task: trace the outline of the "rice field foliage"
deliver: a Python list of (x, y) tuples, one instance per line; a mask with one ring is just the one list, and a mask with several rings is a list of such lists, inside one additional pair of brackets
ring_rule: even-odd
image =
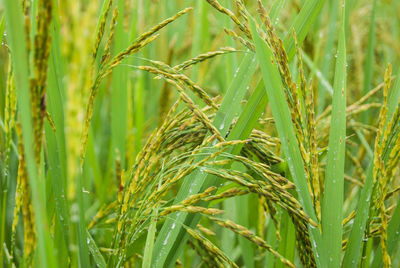
[(399, 31), (400, 1), (334, 0), (195, 0), (135, 0), (69, 1), (47, 0), (1, 0), (0, 5), (0, 186), (0, 266), (5, 267), (384, 267), (399, 267), (400, 215), (399, 196), (400, 132)]

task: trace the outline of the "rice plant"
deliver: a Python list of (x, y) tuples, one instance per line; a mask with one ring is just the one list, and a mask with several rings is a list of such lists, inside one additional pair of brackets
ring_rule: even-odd
[(399, 43), (400, 1), (332, 0), (195, 0), (131, 0), (73, 1), (41, 0), (1, 0), (0, 5), (0, 186), (0, 266), (5, 267), (364, 267), (400, 267), (400, 209), (399, 203), (400, 123)]

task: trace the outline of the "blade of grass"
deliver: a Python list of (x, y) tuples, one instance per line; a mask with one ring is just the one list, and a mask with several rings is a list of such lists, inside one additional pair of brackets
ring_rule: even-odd
[[(337, 19), (339, 7), (336, 0), (331, 0), (328, 7), (329, 13), (329, 18), (328, 29), (326, 35), (326, 39), (322, 59), (321, 73), (329, 82), (332, 76), (331, 77), (334, 55), (334, 51), (333, 53), (337, 29)], [(318, 96), (318, 114), (322, 112), (325, 108), (326, 98), (327, 100), (327, 95), (325, 91), (319, 91)], [(318, 88), (325, 85), (324, 81), (320, 80)]]
[(45, 121), (45, 135), (46, 141), (49, 166), (48, 174), (52, 182), (52, 187), (54, 191), (56, 212), (60, 222), (63, 236), (67, 250), (69, 247), (69, 220), (68, 207), (65, 196), (65, 184), (64, 177), (62, 172), (61, 167), (59, 156), (59, 152), (57, 144), (57, 139), (55, 134), (49, 123)]
[[(298, 145), (296, 139), (288, 105), (285, 98), (277, 66), (273, 64), (274, 60), (272, 52), (265, 42), (258, 35), (254, 22), (250, 21), (251, 30), (253, 37), (257, 55), (262, 73), (265, 88), (269, 98), (272, 112), (281, 142), (283, 152), (286, 157), (287, 162), (298, 192), (300, 201), (305, 212), (316, 222), (318, 222), (315, 213), (308, 187), (303, 163)], [(311, 238), (316, 242), (313, 246), (314, 254), (321, 249), (315, 247), (320, 244), (320, 234), (318, 229), (309, 227)], [(323, 260), (322, 251), (315, 255), (317, 263), (320, 265)]]
[[(116, 153), (118, 152), (120, 156), (121, 167), (125, 168), (126, 143), (128, 104), (128, 79), (126, 66), (123, 64), (112, 72), (112, 83), (111, 100), (110, 99), (111, 108), (110, 125), (111, 129), (111, 141), (108, 145), (108, 159), (105, 174), (109, 175), (112, 174), (115, 169), (115, 163)], [(125, 11), (125, 5), (124, 1), (118, 0), (119, 1), (114, 1), (119, 15), (116, 22), (114, 30), (113, 49), (113, 53), (121, 51), (128, 46), (128, 35), (125, 31), (124, 26), (124, 21), (126, 16)], [(110, 180), (104, 180), (99, 192), (106, 192), (110, 185)], [(103, 1), (102, 17), (105, 6), (110, 1)], [(96, 157), (95, 157), (90, 160), (90, 162), (94, 162)], [(106, 200), (105, 195), (103, 199)]]
[(335, 70), (334, 87), (332, 106), (332, 114), (328, 148), (323, 201), (322, 204), (322, 236), (324, 244), (323, 246), (326, 252), (326, 257), (329, 258), (328, 267), (337, 267), (340, 265), (342, 244), (342, 217), (344, 178), (345, 146), (346, 128), (346, 65), (345, 14), (346, 6), (345, 1), (342, 1), (342, 22), (339, 33), (339, 37), (337, 53), (337, 58)]
[(363, 240), (366, 222), (368, 218), (369, 212), (370, 203), (370, 199), (372, 191), (373, 181), (372, 170), (373, 172), (373, 167), (370, 163), (367, 173), (367, 178), (365, 181), (364, 186), (359, 199), (353, 226), (351, 231), (343, 260), (342, 267), (352, 267), (357, 266), (360, 258), (362, 241)]
[[(395, 111), (400, 100), (400, 79), (396, 79), (394, 83), (393, 89), (389, 92), (388, 101), (388, 107), (387, 118), (389, 121), (392, 117)], [(396, 77), (400, 77), (400, 68), (399, 66)]]
[[(278, 252), (288, 260), (293, 262), (294, 258), (295, 250), (295, 231), (293, 223), (292, 223), (287, 211), (281, 210), (280, 231), (281, 239), (278, 246)], [(277, 262), (275, 266), (277, 268), (283, 268), (286, 266), (282, 263)]]
[(92, 256), (94, 261), (99, 268), (104, 268), (107, 266), (103, 256), (102, 255), (96, 244), (96, 243), (93, 238), (87, 230), (86, 236), (87, 234), (87, 242), (89, 250)]
[(153, 214), (149, 221), (151, 221), (147, 234), (146, 242), (143, 257), (142, 268), (150, 268), (151, 266), (151, 259), (153, 254), (154, 244), (156, 229), (157, 221), (157, 217), (158, 213), (157, 212), (157, 208), (153, 210)]
[(140, 151), (144, 129), (144, 101), (143, 103), (144, 95), (144, 87), (145, 79), (144, 75), (140, 75), (137, 80), (134, 86), (134, 115), (135, 137), (135, 150), (136, 154)]
[[(113, 72), (112, 77), (113, 89), (111, 95), (111, 126), (112, 148), (109, 156), (114, 160), (115, 150), (118, 150), (121, 156), (121, 166), (125, 169), (125, 152), (126, 144), (127, 122), (127, 71), (126, 66), (120, 66)], [(118, 12), (119, 14), (117, 24), (115, 28), (115, 40), (114, 47), (115, 51), (122, 51), (128, 44), (128, 36), (124, 29), (124, 9), (125, 1), (119, 0), (118, 3)]]
[[(363, 87), (362, 94), (365, 95), (371, 90), (373, 74), (374, 52), (375, 45), (376, 19), (376, 9), (377, 0), (374, 0), (372, 6), (370, 18), (370, 22), (367, 47), (366, 56), (364, 64), (364, 68)], [(368, 110), (362, 114), (362, 120), (364, 123), (368, 123), (368, 117), (369, 119), (371, 114)]]
[[(226, 55), (226, 60), (223, 64), (223, 68), (225, 71), (225, 79), (221, 79), (223, 83), (220, 90), (221, 93), (225, 93), (226, 89), (229, 87), (229, 83), (232, 79), (235, 71), (237, 67), (237, 62), (236, 55), (232, 54)], [(229, 257), (232, 257), (233, 250), (235, 245), (235, 235), (229, 230), (223, 229), (221, 233), (221, 249), (226, 252)], [(234, 199), (228, 199), (223, 202), (223, 210), (230, 215), (236, 215), (236, 208)], [(233, 28), (233, 22), (229, 17), (225, 16), (223, 18), (223, 27), (228, 28)], [(228, 46), (233, 47), (235, 46), (234, 40), (226, 34), (225, 37), (225, 41)], [(221, 3), (229, 9), (232, 9), (232, 2), (229, 0), (225, 0)]]
[(333, 93), (333, 89), (331, 85), (324, 74), (321, 72), (310, 58), (303, 50), (302, 52), (302, 57), (304, 61), (311, 70), (313, 72), (314, 72), (318, 79), (321, 86), (319, 88), (323, 87), (325, 89), (319, 91), (319, 94), (323, 94), (320, 92), (324, 92), (324, 95), (326, 95), (326, 92), (329, 93), (330, 97)]
[(367, 50), (366, 57), (364, 65), (364, 72), (363, 89), (362, 93), (363, 95), (367, 94), (370, 89), (371, 89), (373, 70), (374, 55), (375, 39), (376, 17), (376, 8), (377, 0), (374, 0), (372, 6), (370, 21)]
[[(268, 103), (268, 97), (265, 91), (263, 83), (260, 81), (257, 86), (253, 93), (250, 97), (237, 122), (231, 131), (229, 135), (227, 140), (232, 140), (243, 139), (243, 137), (247, 137), (250, 135), (253, 128), (264, 111)], [(232, 149), (232, 154), (237, 155), (239, 154), (244, 144), (239, 144)]]
[[(52, 183), (52, 187), (54, 191), (56, 214), (59, 220), (63, 239), (61, 242), (65, 243), (65, 248), (69, 251), (69, 234), (70, 236), (68, 205), (65, 196), (65, 186), (67, 174), (64, 123), (64, 107), (63, 94), (64, 90), (61, 76), (62, 78), (60, 47), (59, 17), (57, 1), (53, 1), (53, 27), (51, 27), (52, 35), (52, 43), (50, 57), (47, 98), (47, 109), (53, 120), (56, 130), (55, 134), (48, 121), (45, 124), (45, 131), (46, 145), (49, 163), (48, 172)], [(66, 256), (69, 256), (69, 252), (66, 251)]]
[[(208, 21), (207, 17), (208, 13), (207, 11), (208, 5), (206, 1), (197, 1), (195, 8), (195, 21), (193, 41), (192, 50), (192, 56), (194, 57), (198, 55), (202, 52), (201, 49), (206, 45), (208, 34)], [(192, 67), (191, 76), (192, 80), (197, 81), (199, 74), (199, 67), (196, 65)]]
[(2, 44), (4, 35), (5, 27), (4, 15), (2, 15), (0, 21), (0, 44)]
[[(85, 171), (80, 168), (80, 172), (76, 178), (77, 195), (77, 199), (78, 211), (75, 213), (78, 213), (78, 219), (76, 223), (78, 250), (79, 267), (89, 267), (90, 265), (89, 259), (88, 242), (88, 238), (87, 234), (88, 234), (86, 226), (85, 217), (85, 209), (83, 193), (84, 190), (82, 182), (83, 182), (83, 175)], [(82, 168), (85, 169), (85, 167)]]
[(325, 1), (323, 0), (317, 0), (319, 1), (313, 0), (315, 1), (306, 1), (300, 12), (295, 19), (292, 26), (290, 27), (284, 40), (284, 46), (286, 50), (289, 61), (294, 57), (295, 53), (295, 43), (293, 38), (289, 38), (293, 31), (293, 29), (296, 33), (299, 44), (304, 40), (310, 28), (314, 22), (320, 11)]
[(23, 134), (24, 147), (24, 151), (26, 159), (27, 169), (31, 189), (38, 241), (38, 255), (40, 262), (43, 267), (54, 267), (56, 262), (53, 254), (47, 254), (47, 252), (54, 252), (53, 246), (50, 236), (50, 226), (47, 221), (46, 214), (46, 209), (44, 179), (38, 176), (36, 163), (33, 152), (33, 134), (30, 94), (28, 76), (27, 47), (24, 33), (22, 10), (19, 1), (5, 0), (3, 3), (5, 12), (7, 31), (9, 38), (10, 46), (12, 53), (12, 60), (15, 72), (15, 80), (18, 93), (19, 112), (21, 117)]
[[(273, 248), (276, 248), (278, 244), (278, 239), (276, 235), (276, 228), (271, 218), (269, 218), (269, 221), (267, 227), (267, 238), (266, 242)], [(275, 256), (273, 256), (273, 254), (269, 252), (266, 252), (266, 255), (264, 261), (264, 267), (275, 267)], [(279, 208), (276, 210), (279, 211)]]
[[(224, 66), (226, 70), (226, 83), (225, 87), (228, 88), (229, 86), (229, 81), (232, 81), (233, 76), (235, 71), (237, 67), (237, 62), (236, 55), (234, 54), (230, 54), (226, 56), (226, 66)], [(225, 16), (224, 17), (224, 26), (227, 28), (234, 28), (233, 23), (229, 17)], [(225, 37), (225, 41), (228, 46), (233, 47), (234, 47), (235, 43), (233, 39), (227, 35)], [(228, 9), (232, 9), (232, 4), (230, 0), (225, 0), (225, 5)], [(226, 90), (224, 89), (220, 89), (224, 91)]]
[(49, 66), (48, 89), (47, 93), (48, 99), (48, 110), (52, 117), (57, 132), (56, 136), (61, 170), (65, 180), (67, 173), (67, 169), (65, 133), (64, 126), (65, 126), (64, 111), (64, 85), (62, 80), (64, 71), (62, 69), (63, 64), (61, 56), (60, 26), (58, 5), (56, 0), (53, 0), (53, 22), (52, 20), (53, 27), (50, 28), (52, 32), (52, 43), (49, 61)]
[(281, 10), (282, 10), (285, 5), (287, 1), (285, 0), (275, 0), (272, 5), (270, 10), (269, 15), (271, 19), (271, 21), (275, 22), (279, 15)]
[[(251, 217), (255, 217), (250, 210), (249, 211), (251, 199), (249, 195), (245, 195), (243, 196), (239, 196), (235, 198), (236, 212), (236, 222), (241, 225), (251, 230)], [(255, 262), (254, 258), (255, 254), (255, 247), (253, 243), (243, 237), (238, 237), (239, 245), (241, 249), (241, 253), (244, 263), (245, 267), (250, 268), (255, 268)], [(246, 172), (246, 168), (242, 164), (234, 163), (230, 169)]]
[(97, 195), (100, 201), (102, 202), (106, 202), (107, 198), (108, 187), (105, 186), (104, 180), (99, 163), (98, 155), (96, 154), (95, 147), (93, 139), (93, 134), (91, 129), (88, 137), (87, 154), (87, 159), (88, 167), (89, 165), (93, 175), (93, 182), (96, 188)]

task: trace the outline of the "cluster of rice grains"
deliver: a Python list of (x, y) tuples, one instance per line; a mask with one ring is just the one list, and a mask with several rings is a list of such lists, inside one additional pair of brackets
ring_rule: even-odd
[[(160, 220), (171, 213), (181, 211), (193, 213), (200, 213), (222, 226), (234, 231), (260, 246), (270, 251), (287, 263), (293, 265), (278, 254), (259, 237), (237, 224), (233, 225), (211, 216), (223, 213), (220, 209), (197, 206), (207, 202), (226, 199), (246, 194), (253, 193), (268, 200), (265, 208), (275, 212), (274, 206), (279, 206), (289, 211), (299, 228), (300, 235), (306, 239), (307, 235), (306, 225), (310, 223), (316, 225), (302, 210), (300, 205), (290, 192), (294, 188), (293, 184), (280, 175), (271, 171), (269, 164), (277, 164), (282, 160), (273, 154), (270, 148), (276, 141), (264, 133), (260, 135), (259, 131), (254, 131), (248, 140), (242, 141), (219, 141), (220, 137), (213, 135), (205, 139), (207, 131), (212, 132), (213, 128), (207, 128), (209, 124), (203, 121), (203, 117), (210, 121), (214, 116), (212, 107), (196, 108), (204, 117), (199, 116), (190, 108), (184, 109), (174, 115), (174, 111), (182, 100), (179, 100), (170, 111), (163, 125), (153, 133), (137, 158), (136, 163), (128, 179), (122, 179), (124, 191), (123, 196), (119, 200), (119, 208), (113, 204), (113, 209), (102, 210), (96, 218), (96, 222), (106, 214), (113, 214), (117, 209), (117, 228), (113, 245), (119, 264), (124, 263), (128, 255), (126, 246), (137, 239), (139, 234), (145, 229), (150, 220), (154, 209), (159, 211), (158, 216)], [(197, 169), (202, 173), (206, 173), (216, 176), (229, 183), (229, 189), (223, 190), (213, 186), (198, 194), (193, 194), (174, 206), (169, 202), (170, 192), (184, 177)], [(232, 155), (225, 152), (227, 148), (240, 143), (244, 144), (241, 156)], [(229, 169), (232, 162), (239, 162), (248, 168), (247, 173)], [(190, 233), (197, 241), (202, 238), (192, 229)], [(194, 158), (199, 155), (206, 155), (202, 161), (195, 163)], [(202, 239), (202, 247), (212, 248), (207, 241)], [(254, 155), (260, 156), (260, 162), (250, 159)], [(214, 153), (209, 153), (209, 148), (215, 148)]]
[[(279, 140), (271, 137), (262, 131), (254, 130), (248, 139), (243, 141), (227, 141), (211, 123), (219, 106), (205, 91), (180, 72), (189, 66), (221, 54), (234, 52), (230, 47), (218, 51), (206, 53), (173, 67), (161, 62), (148, 60), (152, 66), (135, 66), (136, 68), (155, 74), (158, 79), (163, 78), (178, 90), (180, 97), (169, 112), (161, 126), (151, 134), (146, 144), (136, 158), (136, 162), (128, 178), (123, 180), (123, 193), (119, 200), (119, 208), (112, 204), (113, 209), (108, 208), (103, 210), (95, 217), (96, 221), (117, 210), (117, 223), (112, 248), (114, 262), (118, 267), (129, 260), (129, 246), (150, 223), (154, 210), (159, 211), (158, 215), (159, 221), (173, 212), (200, 213), (218, 225), (228, 229), (269, 251), (286, 265), (294, 267), (292, 263), (280, 255), (261, 238), (242, 226), (227, 220), (217, 219), (212, 215), (224, 213), (220, 209), (203, 207), (206, 202), (221, 200), (247, 194), (256, 194), (263, 202), (261, 216), (269, 214), (278, 228), (279, 221), (275, 215), (277, 206), (287, 210), (295, 223), (302, 259), (305, 263), (314, 266), (307, 225), (318, 226), (303, 211), (300, 204), (293, 195), (294, 185), (281, 175), (273, 172), (270, 166), (279, 164), (282, 160), (273, 153), (273, 148), (279, 147)], [(169, 198), (176, 185), (186, 176), (196, 170), (220, 178), (222, 182), (227, 182), (230, 187), (226, 189), (213, 186), (200, 193), (189, 196), (178, 204), (172, 205)], [(232, 261), (198, 231), (185, 227), (194, 240), (187, 242), (199, 253), (203, 252), (206, 256), (202, 255), (203, 260), (211, 266), (232, 265)], [(244, 144), (240, 155), (233, 155), (225, 152), (228, 148), (237, 144)], [(207, 105), (201, 109), (190, 97), (186, 90), (191, 91)], [(241, 163), (248, 170), (244, 172), (230, 169), (233, 162)], [(175, 112), (181, 102), (187, 106), (179, 112)], [(200, 155), (204, 157), (201, 161), (195, 162), (196, 157)], [(244, 25), (240, 24), (243, 30), (248, 33)], [(314, 121), (313, 114), (307, 116)], [(283, 46), (276, 47), (284, 52)], [(306, 87), (303, 77), (302, 88)], [(260, 119), (261, 124), (269, 121)], [(233, 14), (228, 13), (239, 23)], [(308, 100), (307, 105), (310, 106), (312, 102)], [(310, 160), (306, 164), (311, 165)], [(307, 128), (314, 130), (311, 126)], [(287, 70), (286, 75), (290, 75)]]

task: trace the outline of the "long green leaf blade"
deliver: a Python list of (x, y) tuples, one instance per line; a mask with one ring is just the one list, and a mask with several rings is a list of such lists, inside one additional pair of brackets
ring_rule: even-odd
[(344, 178), (345, 147), (346, 127), (346, 52), (345, 29), (345, 4), (343, 0), (342, 23), (339, 33), (339, 38), (335, 71), (334, 88), (332, 108), (332, 115), (327, 156), (327, 164), (325, 176), (325, 181), (324, 194), (322, 206), (322, 234), (325, 250), (329, 259), (328, 263), (328, 267), (339, 267), (341, 259), (342, 237), (342, 214), (343, 200)]
[(103, 256), (102, 255), (93, 238), (87, 230), (86, 236), (87, 234), (87, 240), (88, 248), (93, 258), (95, 263), (96, 263), (97, 267), (101, 268), (105, 268), (106, 267), (106, 263)]
[[(336, 37), (337, 27), (337, 21), (339, 6), (336, 0), (331, 0), (328, 5), (329, 14), (329, 18), (328, 29), (326, 35), (325, 44), (322, 57), (321, 68), (320, 66), (321, 72), (321, 76), (324, 76), (329, 82), (331, 78), (332, 68), (334, 61), (334, 48)], [(318, 104), (317, 109), (319, 114), (325, 109), (325, 105), (327, 97), (327, 91), (319, 90), (318, 97)], [(319, 82), (318, 89), (322, 86), (326, 87), (326, 83), (319, 77)], [(308, 60), (304, 57), (306, 64)]]
[(324, 0), (316, 0), (312, 1), (306, 1), (300, 12), (296, 18), (293, 24), (290, 28), (286, 37), (284, 40), (284, 44), (289, 60), (289, 61), (294, 57), (295, 53), (295, 43), (293, 38), (289, 38), (293, 30), (295, 30), (298, 39), (300, 43), (304, 40), (310, 28), (314, 22), (320, 11), (324, 3)]
[(150, 219), (151, 222), (148, 230), (147, 235), (143, 258), (142, 268), (150, 268), (151, 266), (152, 257), (154, 246), (154, 242), (156, 230), (157, 218), (158, 212), (157, 214), (157, 209), (155, 209), (151, 218)]

